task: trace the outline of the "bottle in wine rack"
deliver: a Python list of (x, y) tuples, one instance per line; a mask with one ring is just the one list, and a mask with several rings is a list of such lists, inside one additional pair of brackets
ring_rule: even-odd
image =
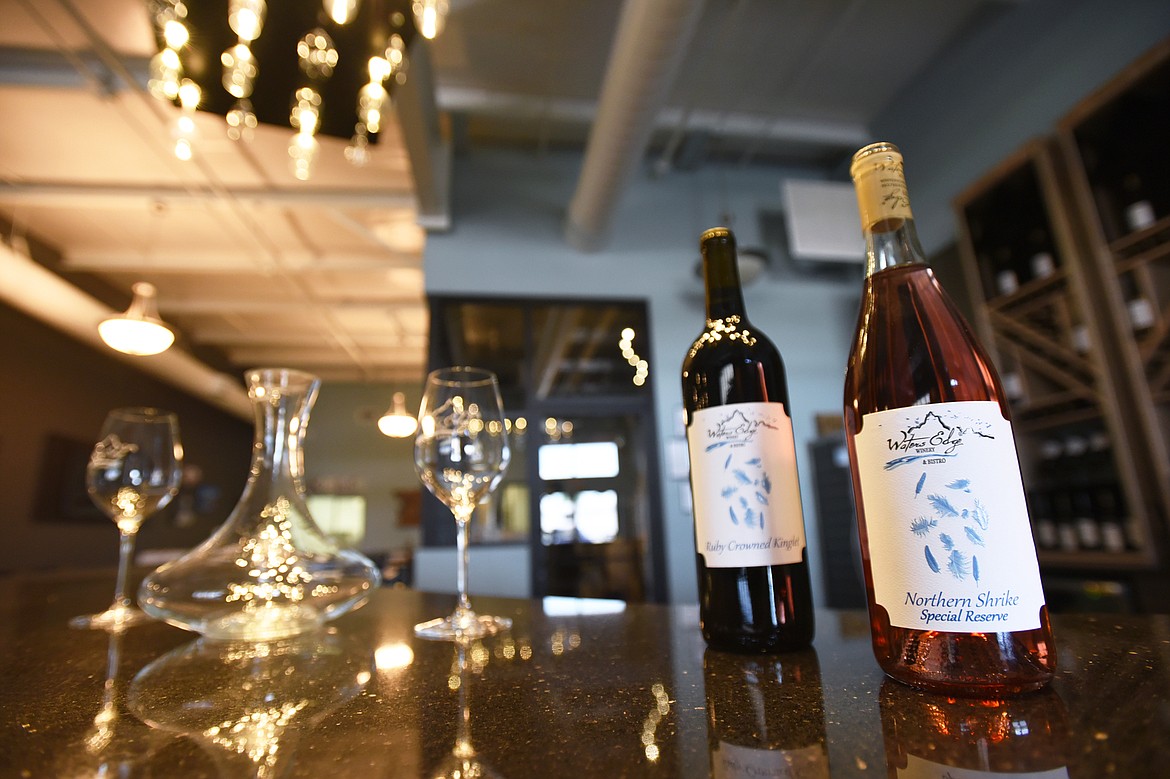
[(994, 265), (996, 272), (996, 287), (998, 294), (1006, 296), (1015, 294), (1019, 289), (1021, 281), (1019, 272), (1014, 261), (1010, 248), (1005, 246), (996, 250), (994, 254)]
[(890, 143), (876, 143), (855, 154), (852, 169), (867, 247), (867, 267), (858, 326), (846, 374), (844, 413), (875, 657), (888, 676), (918, 687), (954, 695), (1004, 695), (1039, 688), (1052, 679), (1056, 659), (1006, 399), (992, 362), (926, 263), (916, 234), (905, 183), (901, 153)]
[(739, 280), (735, 239), (726, 227), (704, 231), (700, 241), (706, 288), (706, 326), (685, 357), (682, 368), (682, 384), (690, 458), (701, 627), (706, 642), (713, 648), (744, 652), (782, 651), (807, 647), (814, 635), (814, 616), (785, 369), (780, 354), (769, 339), (748, 321)]
[(1028, 238), (1029, 247), (1032, 253), (1029, 262), (1029, 267), (1033, 278), (1040, 279), (1046, 278), (1054, 274), (1056, 270), (1056, 261), (1051, 246), (1051, 241), (1046, 230), (1040, 226), (1029, 231)]

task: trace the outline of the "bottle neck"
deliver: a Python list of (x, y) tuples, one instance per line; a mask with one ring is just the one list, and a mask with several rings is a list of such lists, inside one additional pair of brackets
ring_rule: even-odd
[(925, 254), (918, 239), (906, 186), (902, 156), (897, 147), (887, 143), (875, 143), (863, 148), (854, 156), (851, 171), (857, 197), (866, 250), (867, 262), (866, 277), (895, 266), (911, 264), (926, 264)]
[(261, 489), (262, 493), (299, 495), (303, 493), (303, 439), (311, 408), (315, 399), (319, 384), (315, 377), (283, 369), (256, 370), (248, 374), (250, 398), (252, 402), (255, 425), (251, 473), (245, 490)]
[(716, 236), (703, 242), (701, 246), (703, 261), (706, 296), (706, 314), (709, 321), (721, 320), (733, 316), (745, 317), (745, 305), (738, 271), (737, 256), (734, 240), (729, 236)]
[(866, 250), (866, 278), (879, 271), (893, 267), (914, 264), (926, 264), (926, 257), (918, 238), (913, 218), (892, 218), (883, 220), (864, 230)]

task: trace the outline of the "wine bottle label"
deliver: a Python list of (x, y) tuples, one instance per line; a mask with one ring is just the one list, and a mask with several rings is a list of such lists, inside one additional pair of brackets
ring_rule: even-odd
[(865, 414), (861, 431), (854, 438), (869, 548), (875, 602), (888, 612), (892, 626), (949, 632), (1012, 632), (1040, 628), (1040, 611), (1045, 603), (1010, 423), (1002, 417), (999, 404), (990, 400), (923, 405)]
[(938, 779), (943, 776), (949, 779), (991, 779), (995, 777), (1011, 777), (1011, 779), (1067, 779), (1069, 775), (1067, 767), (1036, 771), (993, 771), (981, 769), (958, 768), (937, 763), (908, 753), (906, 767), (897, 771), (897, 779)]
[(791, 421), (780, 403), (752, 402), (712, 407), (695, 411), (688, 433), (697, 550), (709, 568), (752, 567), (798, 563), (802, 560), (805, 537)]
[(711, 757), (711, 771), (713, 779), (744, 779), (751, 777), (758, 779), (762, 777), (781, 779), (828, 779), (830, 775), (828, 757), (824, 746), (819, 744), (792, 750), (772, 750), (748, 747), (720, 742), (718, 748), (713, 751)]

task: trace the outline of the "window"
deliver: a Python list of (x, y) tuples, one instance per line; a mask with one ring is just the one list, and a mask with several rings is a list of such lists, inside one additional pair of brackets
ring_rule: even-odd
[(364, 495), (313, 495), (306, 499), (307, 506), (311, 515), (322, 532), (344, 547), (358, 547), (365, 537), (366, 517), (366, 503)]

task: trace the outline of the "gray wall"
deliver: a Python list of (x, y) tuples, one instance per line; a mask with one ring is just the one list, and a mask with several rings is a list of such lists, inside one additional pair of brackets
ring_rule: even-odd
[(305, 441), (305, 477), (312, 492), (360, 494), (366, 498), (366, 533), (361, 550), (376, 553), (417, 546), (420, 534), (418, 527), (401, 527), (398, 491), (416, 491), (421, 487), (413, 466), (413, 439), (392, 439), (381, 434), (376, 425), (377, 419), (389, 408), (395, 390), (405, 392), (407, 410), (416, 415), (421, 401), (421, 385), (324, 383), (311, 414)]

